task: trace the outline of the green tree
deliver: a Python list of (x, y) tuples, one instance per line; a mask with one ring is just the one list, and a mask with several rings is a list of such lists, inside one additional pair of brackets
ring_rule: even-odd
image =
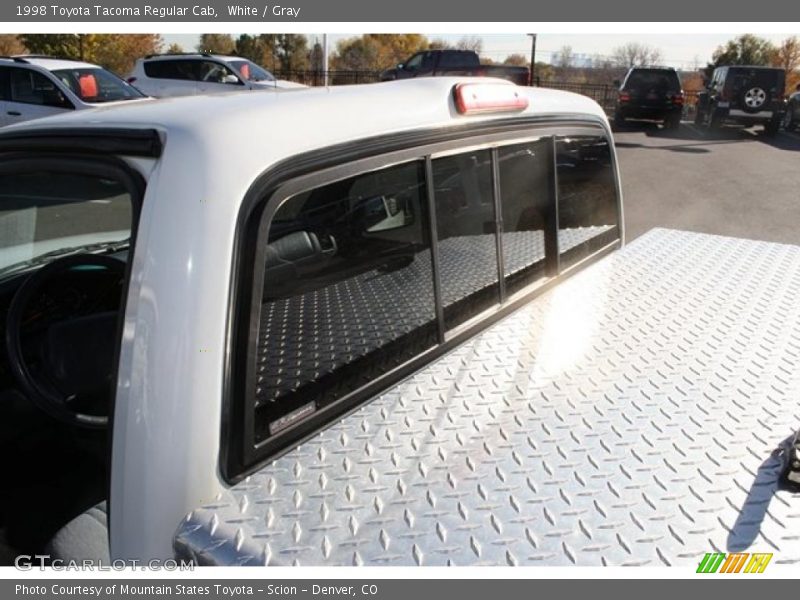
[(305, 70), (309, 68), (309, 54), (308, 41), (305, 35), (297, 34), (282, 34), (278, 36), (277, 52), (281, 70), (287, 71), (298, 70)]
[(775, 55), (776, 48), (770, 41), (751, 34), (743, 34), (734, 39), (730, 40), (723, 46), (718, 46), (712, 56), (712, 61), (709, 65), (710, 69), (723, 65), (756, 65), (763, 66), (771, 64)]
[(25, 34), (20, 37), (29, 53), (69, 58), (76, 58), (98, 64), (120, 75), (125, 75), (131, 70), (136, 59), (149, 54), (159, 52), (164, 44), (160, 34)]
[(29, 54), (40, 54), (50, 56), (69, 58), (84, 58), (87, 34), (23, 34), (18, 37), (22, 41)]
[(248, 59), (259, 64), (263, 59), (264, 47), (263, 43), (258, 37), (247, 34), (242, 34), (235, 40), (235, 51), (237, 55)]
[(205, 52), (215, 54), (232, 54), (235, 49), (235, 44), (231, 35), (227, 34), (219, 34), (214, 33), (210, 34), (201, 34), (200, 41), (196, 48), (198, 52)]
[(163, 46), (163, 41), (160, 34), (93, 34), (86, 39), (85, 59), (98, 64), (122, 76), (128, 74), (132, 69), (137, 58), (160, 52)]

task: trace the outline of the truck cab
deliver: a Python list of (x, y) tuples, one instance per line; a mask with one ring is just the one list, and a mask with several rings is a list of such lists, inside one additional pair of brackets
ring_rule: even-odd
[[(782, 361), (792, 357), (756, 342), (757, 354), (737, 357), (732, 350), (796, 313), (789, 289), (771, 295), (774, 308), (756, 329), (735, 329), (731, 316), (741, 306), (725, 297), (760, 294), (747, 277), (765, 277), (766, 255), (791, 265), (798, 250), (743, 245), (698, 234), (657, 231), (625, 248), (621, 190), (610, 126), (601, 108), (585, 97), (558, 91), (521, 88), (500, 80), (444, 77), (364, 86), (169, 99), (14, 127), (0, 134), (0, 217), (10, 233), (2, 249), (0, 306), (4, 307), (3, 434), (9, 481), (1, 522), (15, 552), (45, 551), (58, 560), (190, 560), (197, 564), (682, 564), (726, 536), (735, 547), (762, 548), (752, 526), (753, 494), (778, 494), (767, 520), (756, 526), (793, 561), (800, 549), (787, 527), (798, 506), (790, 492), (776, 492), (778, 460), (764, 450), (791, 432), (791, 415), (776, 408), (791, 403), (798, 380)], [(748, 467), (738, 471), (712, 451), (720, 441), (743, 442), (728, 454)], [(742, 402), (741, 389), (752, 399), (732, 425), (724, 417)], [(675, 332), (681, 315), (693, 318), (685, 339)]]

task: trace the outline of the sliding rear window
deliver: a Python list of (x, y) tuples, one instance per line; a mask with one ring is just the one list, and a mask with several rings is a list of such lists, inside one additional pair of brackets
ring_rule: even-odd
[(234, 477), (252, 465), (275, 454), (430, 361), (526, 295), (558, 275), (560, 262), (564, 268), (619, 239), (616, 181), (610, 146), (600, 128), (582, 127), (579, 135), (530, 134), (486, 143), (485, 138), (470, 138), (469, 142), (431, 145), (385, 157), (343, 165), (325, 173), (287, 180), (262, 197), (246, 228), (243, 266), (248, 265), (251, 284), (238, 325), (226, 475)]

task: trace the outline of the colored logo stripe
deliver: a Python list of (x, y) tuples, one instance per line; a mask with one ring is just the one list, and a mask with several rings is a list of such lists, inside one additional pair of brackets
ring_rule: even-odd
[(697, 573), (739, 573), (743, 571), (745, 573), (763, 573), (772, 558), (773, 553), (732, 553), (728, 554), (724, 553), (706, 553), (697, 568)]
[(725, 553), (706, 553), (697, 570), (698, 573), (716, 573), (725, 558)]
[(744, 573), (763, 573), (770, 561), (773, 555), (770, 553), (763, 553), (761, 554), (751, 554), (752, 558), (745, 569)]

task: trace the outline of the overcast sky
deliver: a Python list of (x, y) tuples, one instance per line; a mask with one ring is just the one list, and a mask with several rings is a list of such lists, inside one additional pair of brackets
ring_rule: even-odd
[[(665, 64), (677, 68), (690, 69), (696, 65), (703, 66), (709, 61), (714, 50), (720, 45), (735, 36), (731, 34), (649, 34), (645, 35), (627, 34), (539, 34), (537, 42), (537, 59), (548, 63), (552, 55), (564, 46), (570, 46), (575, 54), (588, 56), (601, 55), (607, 56), (613, 53), (614, 48), (629, 42), (645, 43), (658, 48), (662, 51)], [(530, 56), (530, 38), (524, 34), (475, 34), (483, 40), (483, 55), (497, 61), (501, 61), (510, 54), (519, 53)], [(186, 51), (193, 50), (200, 36), (195, 34), (163, 34), (166, 44), (179, 43)], [(454, 43), (465, 34), (428, 34), (429, 39), (439, 38)], [(336, 41), (361, 34), (331, 34), (328, 40), (332, 51), (335, 47)], [(761, 36), (777, 43), (793, 34), (788, 32), (784, 34), (762, 34)], [(320, 35), (310, 35), (312, 41)]]

